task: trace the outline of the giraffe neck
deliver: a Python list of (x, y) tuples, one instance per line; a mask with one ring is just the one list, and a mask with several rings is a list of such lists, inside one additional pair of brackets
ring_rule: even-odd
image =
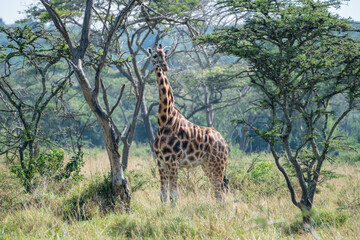
[(169, 82), (166, 77), (165, 73), (160, 67), (156, 67), (155, 69), (157, 82), (159, 90), (159, 105), (158, 120), (159, 128), (160, 128), (168, 124), (169, 119), (171, 119), (171, 117), (174, 111), (174, 98), (172, 90)]

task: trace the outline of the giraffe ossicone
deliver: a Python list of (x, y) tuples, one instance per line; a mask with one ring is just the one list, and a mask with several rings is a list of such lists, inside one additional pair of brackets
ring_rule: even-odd
[(228, 186), (228, 180), (226, 177), (226, 171), (228, 156), (228, 147), (226, 142), (219, 132), (212, 128), (199, 126), (186, 119), (174, 104), (174, 96), (169, 82), (165, 74), (169, 69), (166, 59), (167, 53), (161, 45), (152, 49), (148, 49), (151, 59), (151, 61), (155, 68), (156, 78), (159, 90), (158, 132), (154, 144), (154, 150), (157, 157), (161, 186), (160, 197), (163, 202), (167, 201), (169, 189), (170, 191), (170, 199), (175, 205), (178, 195), (177, 190), (178, 168), (192, 168), (200, 165), (210, 180), (215, 190), (215, 196), (218, 201), (223, 201), (224, 194)]

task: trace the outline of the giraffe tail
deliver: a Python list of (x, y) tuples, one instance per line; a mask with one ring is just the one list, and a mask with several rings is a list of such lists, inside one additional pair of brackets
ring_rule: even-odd
[(226, 175), (225, 173), (223, 180), (225, 193), (226, 192), (228, 192), (229, 188), (229, 180)]

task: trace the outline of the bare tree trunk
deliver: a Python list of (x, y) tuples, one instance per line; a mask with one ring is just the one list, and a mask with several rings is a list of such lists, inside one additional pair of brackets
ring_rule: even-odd
[(122, 165), (120, 160), (120, 156), (115, 130), (112, 125), (110, 121), (105, 119), (99, 120), (103, 133), (105, 141), (105, 144), (108, 155), (110, 162), (111, 168), (112, 182), (112, 186), (113, 192), (115, 196), (119, 196), (122, 201), (126, 203), (127, 207), (130, 202), (130, 197), (129, 190), (127, 186), (127, 182), (124, 176)]
[(128, 160), (130, 148), (134, 137), (137, 124), (137, 121), (138, 117), (141, 107), (143, 101), (143, 97), (144, 89), (145, 82), (142, 83), (138, 83), (138, 90), (139, 94), (137, 96), (137, 102), (134, 110), (133, 117), (130, 127), (125, 137), (122, 137), (121, 139), (124, 145), (123, 147), (122, 166), (125, 171), (128, 165)]
[[(113, 124), (112, 118), (106, 114), (104, 110), (100, 105), (97, 96), (93, 92), (90, 85), (85, 76), (81, 70), (81, 65), (79, 65), (75, 72), (79, 82), (84, 95), (85, 99), (98, 120), (102, 129), (105, 142), (105, 146), (107, 151), (111, 167), (112, 185), (113, 194), (120, 197), (120, 198), (125, 204), (128, 208), (130, 201), (130, 197), (129, 190), (127, 186), (127, 182), (124, 176), (123, 171), (122, 165), (120, 160), (120, 156), (115, 126)], [(82, 63), (80, 59), (75, 60), (74, 58), (74, 62)]]
[(240, 133), (241, 134), (240, 138), (239, 149), (242, 151), (246, 152), (247, 148), (248, 150), (250, 140), (248, 136), (247, 135), (247, 131), (245, 131), (242, 127)]

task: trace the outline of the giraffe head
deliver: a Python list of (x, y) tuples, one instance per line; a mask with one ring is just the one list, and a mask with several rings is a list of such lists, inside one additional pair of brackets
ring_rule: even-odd
[(166, 56), (169, 54), (170, 50), (164, 50), (163, 46), (160, 43), (158, 48), (156, 45), (155, 48), (148, 48), (148, 52), (151, 59), (152, 64), (156, 67), (161, 67), (161, 68), (164, 72), (169, 70), (168, 64), (167, 64), (166, 60)]

